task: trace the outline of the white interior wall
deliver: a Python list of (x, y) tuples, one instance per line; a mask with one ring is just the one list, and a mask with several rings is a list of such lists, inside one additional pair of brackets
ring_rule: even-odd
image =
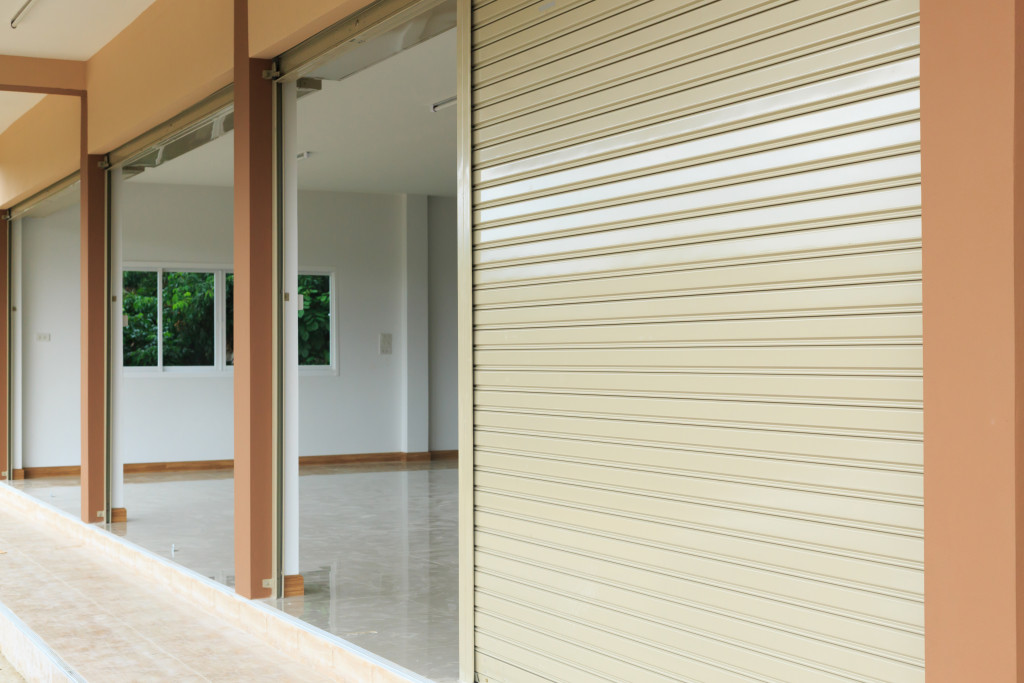
[[(406, 251), (410, 197), (402, 195), (319, 192), (299, 192), (299, 270), (329, 270), (335, 273), (337, 373), (318, 372), (300, 375), (300, 454), (307, 455), (398, 452), (407, 450), (409, 433), (402, 421), (411, 414), (403, 402), (410, 394), (403, 372), (403, 360), (429, 368), (426, 390), (413, 392), (427, 402), (450, 401), (453, 405), (430, 413), (428, 441), (430, 450), (457, 449), (457, 296), (455, 260), (456, 215), (454, 198), (428, 197), (426, 219), (429, 238), (416, 240), (417, 251), (433, 244), (435, 232), (440, 237), (425, 264), (428, 273), (416, 274), (414, 280), (429, 287), (428, 320), (416, 320), (415, 328), (427, 333), (410, 334), (406, 270), (410, 259)], [(379, 334), (392, 333), (392, 355), (380, 354)], [(411, 338), (429, 347), (410, 350), (405, 346)], [(417, 441), (412, 450), (425, 448)]]
[(457, 203), (454, 197), (430, 197), (428, 206), (429, 240), (429, 370), (430, 381), (429, 410), (430, 430), (429, 447), (431, 451), (458, 450), (458, 345), (457, 238)]
[[(128, 370), (124, 378), (121, 427), (125, 463), (231, 459), (233, 455), (233, 378), (231, 372), (167, 373)], [(123, 198), (114, 198), (121, 202), (123, 259), (126, 266), (161, 263), (180, 266), (230, 267), (233, 259), (233, 194), (231, 188), (142, 184), (129, 181), (124, 184)]]
[[(24, 219), (22, 238), (22, 438), (24, 467), (74, 466), (80, 464), (80, 397), (81, 359), (80, 352), (80, 207), (75, 205), (45, 217)], [(48, 335), (48, 340), (40, 339), (40, 335)]]
[[(300, 454), (305, 455), (392, 452), (401, 451), (401, 370), (402, 280), (401, 271), (402, 207), (400, 195), (301, 192), (299, 204), (299, 269), (331, 270), (335, 273), (337, 374), (323, 372), (300, 375)], [(379, 354), (379, 334), (392, 334), (392, 355)]]

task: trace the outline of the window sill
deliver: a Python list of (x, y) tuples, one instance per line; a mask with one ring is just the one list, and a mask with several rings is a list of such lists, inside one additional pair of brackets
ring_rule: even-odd
[(198, 367), (196, 368), (167, 368), (163, 369), (153, 368), (124, 368), (122, 374), (124, 378), (144, 378), (148, 379), (160, 377), (177, 378), (222, 378), (233, 377), (233, 368), (219, 369), (212, 367)]
[(339, 372), (336, 367), (328, 366), (299, 366), (299, 376), (338, 376)]

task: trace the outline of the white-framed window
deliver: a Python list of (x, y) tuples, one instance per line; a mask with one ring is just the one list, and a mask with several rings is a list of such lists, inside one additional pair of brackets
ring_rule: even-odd
[(123, 367), (127, 373), (164, 372), (223, 372), (227, 367), (225, 347), (225, 279), (228, 269), (212, 267), (127, 265), (122, 269)]
[[(127, 373), (166, 372), (227, 372), (233, 366), (233, 271), (225, 267), (126, 265), (122, 271), (123, 367)], [(304, 375), (337, 371), (336, 344), (336, 300), (333, 273), (324, 271), (300, 271), (298, 293), (302, 305), (299, 313), (298, 336), (299, 366)]]

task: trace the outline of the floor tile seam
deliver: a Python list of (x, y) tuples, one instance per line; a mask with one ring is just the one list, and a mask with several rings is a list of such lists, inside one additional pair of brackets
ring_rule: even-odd
[[(15, 550), (5, 551), (43, 568), (51, 576), (65, 584), (70, 585), (58, 572), (50, 568), (47, 562), (54, 560), (50, 557), (52, 549), (44, 549), (42, 553), (31, 551), (14, 544), (6, 546)], [(67, 558), (63, 558), (67, 566), (80, 566), (84, 563), (89, 563), (94, 568), (110, 574), (116, 577), (118, 573), (92, 557), (85, 557), (71, 558), (73, 562), (66, 562)], [(41, 554), (46, 556), (43, 560), (36, 556)], [(110, 581), (107, 577), (103, 581)], [(79, 556), (84, 553), (75, 553)], [(72, 548), (81, 547), (85, 546), (77, 546)], [(60, 551), (65, 549), (56, 549)]]
[[(154, 647), (158, 651), (204, 680), (209, 681), (203, 674), (175, 655), (167, 650), (158, 643), (106, 607), (103, 603), (99, 602), (87, 593), (68, 582), (31, 557), (25, 556), (28, 562), (37, 567), (65, 587), (73, 595), (80, 598), (74, 602), (90, 604), (105, 617), (116, 622), (126, 629), (137, 635)], [(232, 625), (219, 619), (230, 628)], [(160, 589), (166, 591), (163, 585), (158, 585)], [(174, 600), (168, 599), (173, 605)], [(139, 577), (146, 578), (141, 573)], [(123, 583), (129, 584), (129, 582), (121, 581)], [(129, 643), (130, 639), (125, 638)], [(245, 632), (237, 629), (241, 633)]]
[[(134, 539), (132, 538), (126, 538), (124, 539), (128, 541), (133, 545), (140, 545), (140, 543)], [(113, 558), (116, 560), (120, 560), (120, 558)], [(143, 545), (144, 549), (145, 548), (150, 546), (147, 546)], [(332, 629), (328, 629), (326, 630), (330, 630)], [(210, 611), (212, 611), (213, 610), (208, 610)], [(208, 611), (207, 610), (203, 610), (206, 611)]]
[[(44, 565), (34, 559), (22, 553), (31, 564), (42, 569), (56, 581), (65, 587), (74, 595), (79, 597), (78, 603), (89, 602), (106, 616), (111, 618), (139, 636), (173, 661), (177, 662), (196, 675), (204, 680), (209, 681), (204, 675), (179, 658), (133, 626), (108, 610), (103, 604), (97, 601), (77, 587), (54, 574)], [(222, 633), (224, 627), (242, 637), (250, 636), (245, 630), (226, 620), (214, 610), (204, 606), (198, 606), (205, 617), (218, 621)], [(133, 567), (128, 567), (140, 578), (154, 585), (153, 587), (172, 595), (165, 585)], [(112, 564), (123, 566), (122, 563), (113, 558), (106, 558)], [(82, 543), (68, 548), (81, 548), (92, 544)], [(127, 585), (132, 585), (132, 582), (120, 581)], [(99, 565), (93, 558), (88, 558), (92, 562)], [(171, 604), (175, 600), (168, 599)]]
[[(222, 633), (229, 631), (242, 638), (254, 638), (253, 635), (233, 622), (224, 618), (222, 614), (209, 605), (198, 603), (191, 603), (196, 610), (205, 617), (216, 621), (218, 625), (218, 630)], [(174, 594), (167, 585), (134, 566), (123, 565), (118, 558), (112, 556), (107, 559), (113, 564), (120, 566), (125, 566), (142, 579), (170, 595)], [(310, 669), (309, 665), (303, 662), (299, 658), (293, 657), (281, 649), (275, 649), (276, 653), (293, 661), (304, 668), (314, 672), (316, 671), (315, 667)], [(155, 646), (166, 653), (169, 657), (191, 669), (188, 665), (179, 658), (163, 649), (158, 644), (147, 638)], [(129, 540), (124, 539), (130, 544), (138, 545)], [(199, 676), (207, 680), (202, 674), (197, 672)], [(134, 627), (128, 626), (133, 630), (139, 632)], [(169, 600), (172, 604), (177, 601)], [(258, 643), (261, 639), (255, 638)]]
[[(162, 654), (168, 659), (179, 664), (185, 669), (206, 681), (211, 681), (197, 670), (181, 659), (165, 649), (159, 644), (122, 619), (116, 617), (112, 619), (127, 631), (135, 634), (138, 639), (150, 644), (157, 652), (153, 654)], [(47, 633), (48, 640), (57, 644), (67, 636), (56, 633)], [(158, 667), (161, 663), (148, 656), (145, 660), (135, 660), (138, 664), (147, 663)], [(119, 655), (124, 656), (126, 649), (117, 647), (115, 643), (107, 640), (108, 644), (115, 646)], [(130, 643), (134, 642), (126, 635), (119, 637), (118, 642)], [(109, 610), (102, 609), (101, 616), (110, 618), (111, 614)], [(75, 653), (68, 653), (67, 658), (72, 660), (76, 659)], [(49, 630), (36, 624), (41, 632)], [(75, 591), (77, 595), (82, 595), (80, 591)], [(26, 615), (26, 618), (32, 620), (31, 616)], [(79, 664), (79, 668), (86, 665)], [(91, 601), (94, 606), (96, 601)]]
[(7, 605), (0, 601), (0, 630), (7, 630), (15, 642), (5, 641), (8, 651), (4, 653), (12, 667), (15, 659), (26, 669), (37, 669), (41, 666), (50, 670), (46, 680), (64, 680), (85, 683), (85, 680), (78, 671), (67, 662), (39, 633), (34, 630)]
[(17, 551), (16, 557), (26, 565), (31, 566), (21, 568), (27, 571), (34, 577), (38, 577), (44, 575), (50, 579), (49, 582), (45, 580), (41, 582), (45, 585), (49, 585), (53, 583), (57, 583), (68, 589), (69, 592), (75, 597), (74, 601), (79, 603), (78, 596), (82, 595), (81, 591), (65, 581), (46, 566), (22, 551)]
[(205, 681), (212, 683), (211, 679), (195, 668), (172, 653), (167, 650), (154, 640), (123, 620), (121, 620), (121, 624), (125, 626), (127, 630), (137, 635), (143, 640), (149, 643), (157, 650), (173, 661), (178, 663), (186, 669)]

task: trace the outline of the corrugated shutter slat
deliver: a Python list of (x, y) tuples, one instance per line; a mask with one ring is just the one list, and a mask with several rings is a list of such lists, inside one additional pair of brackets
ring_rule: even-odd
[(920, 159), (917, 0), (674, 1), (490, 1), (473, 2), (473, 186), (475, 642), (477, 672), (485, 681), (924, 681)]

